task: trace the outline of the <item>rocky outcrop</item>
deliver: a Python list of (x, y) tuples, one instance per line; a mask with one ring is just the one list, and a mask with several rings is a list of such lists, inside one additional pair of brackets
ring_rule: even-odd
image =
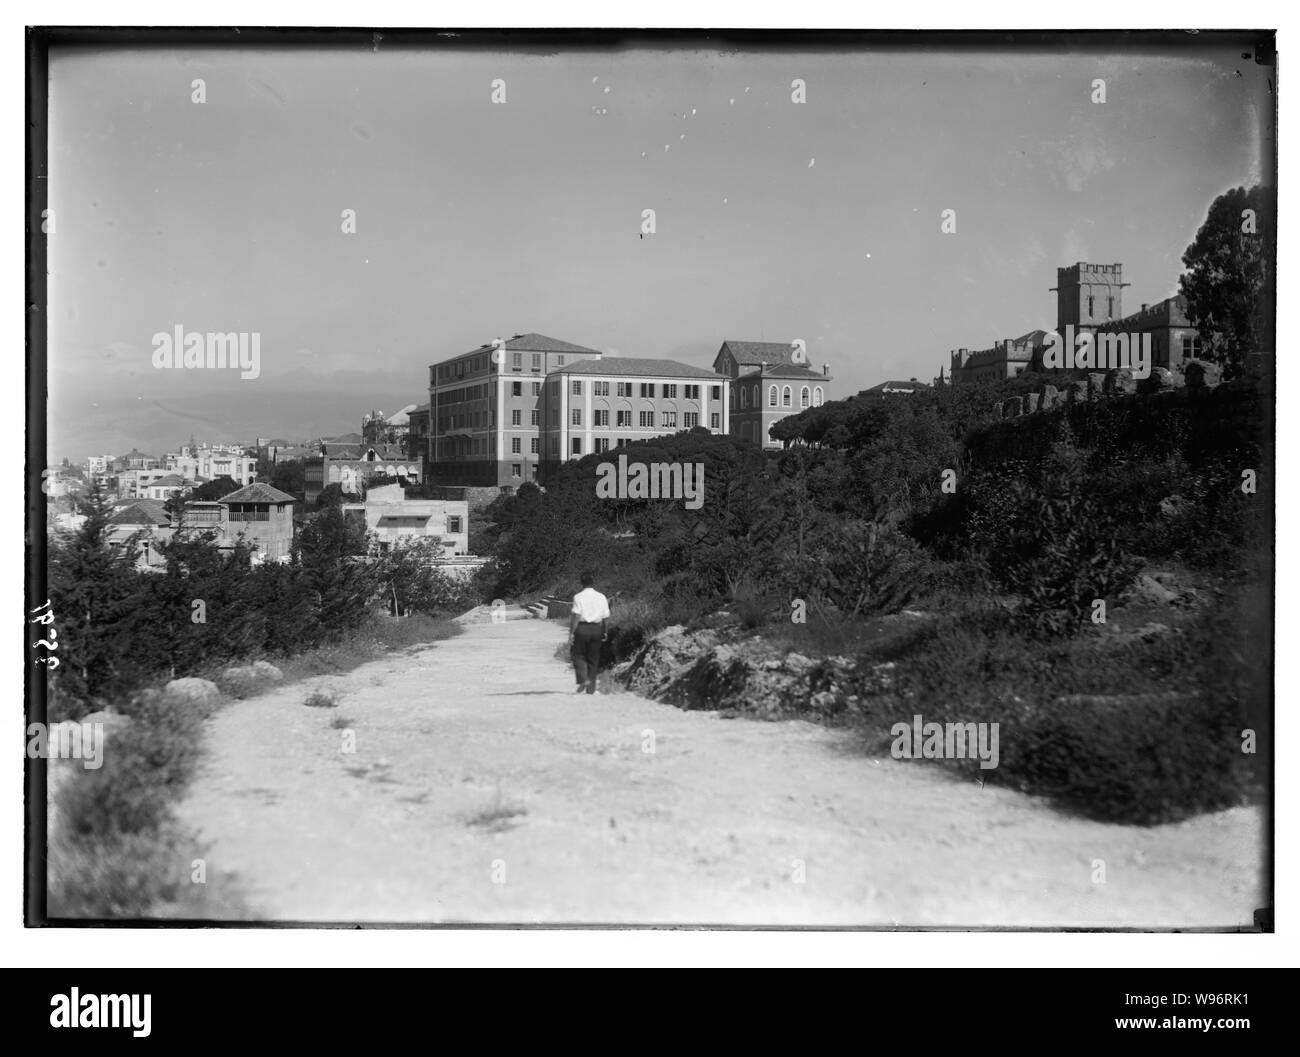
[(870, 697), (888, 688), (893, 663), (881, 664), (862, 672), (852, 659), (838, 656), (812, 658), (794, 651), (782, 652), (777, 646), (735, 628), (706, 628), (691, 630), (679, 625), (664, 629), (614, 672), (615, 678), (637, 693), (686, 709), (738, 711), (761, 718), (786, 718), (799, 715), (820, 718), (831, 718), (868, 710)]
[(258, 661), (248, 666), (229, 667), (218, 676), (217, 685), (221, 691), (233, 697), (240, 698), (250, 697), (269, 689), (283, 680), (283, 674), (279, 668), (265, 661)]
[(216, 704), (221, 698), (221, 692), (217, 685), (210, 680), (194, 677), (188, 677), (169, 681), (163, 689), (163, 697), (170, 703), (187, 706), (209, 707)]

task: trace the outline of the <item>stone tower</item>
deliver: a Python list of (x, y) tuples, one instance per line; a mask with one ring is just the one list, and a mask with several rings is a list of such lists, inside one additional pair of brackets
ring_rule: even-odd
[(1122, 281), (1122, 264), (1095, 264), (1079, 262), (1068, 267), (1058, 268), (1058, 285), (1052, 289), (1057, 293), (1057, 333), (1063, 334), (1067, 325), (1092, 328), (1122, 318), (1122, 290), (1127, 284)]

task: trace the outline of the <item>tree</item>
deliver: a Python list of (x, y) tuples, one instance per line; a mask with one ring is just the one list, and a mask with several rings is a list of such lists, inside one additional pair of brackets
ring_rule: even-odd
[(134, 567), (139, 544), (136, 537), (116, 546), (109, 542), (109, 520), (113, 513), (110, 499), (96, 486), (77, 506), (86, 519), (75, 533), (52, 541), (49, 554), (49, 592), (59, 634), (61, 666), (54, 670), (52, 686), (61, 699), (59, 709), (63, 718), (76, 718), (114, 696), (134, 674), (132, 654), (151, 649), (146, 636), (138, 634), (149, 608), (138, 604), (143, 577)]
[(1272, 277), (1273, 213), (1269, 196), (1258, 184), (1248, 190), (1238, 187), (1217, 197), (1194, 240), (1181, 259), (1187, 270), (1180, 278), (1180, 290), (1186, 300), (1188, 320), (1202, 335), (1204, 357), (1221, 365), (1227, 378), (1240, 375), (1247, 354), (1273, 350), (1272, 313), (1274, 282)]

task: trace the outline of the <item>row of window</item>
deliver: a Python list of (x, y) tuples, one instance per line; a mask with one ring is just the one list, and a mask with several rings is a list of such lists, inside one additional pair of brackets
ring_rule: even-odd
[[(768, 389), (768, 407), (792, 407), (793, 392), (791, 386), (787, 385), (779, 389), (774, 383)], [(818, 407), (822, 406), (824, 396), (822, 387), (818, 386), (811, 389), (807, 386), (803, 386), (800, 391), (799, 400), (799, 408)], [(751, 387), (747, 386), (739, 386), (739, 408), (743, 410), (750, 406), (750, 393), (752, 387), (752, 401), (755, 408), (760, 407), (760, 387), (756, 384)]]
[[(678, 428), (679, 413), (675, 410), (660, 412), (659, 428)], [(655, 425), (653, 410), (643, 410), (638, 413), (637, 427), (645, 429), (654, 429)], [(700, 425), (700, 412), (689, 411), (681, 413), (681, 427), (688, 429)], [(593, 427), (608, 427), (610, 423), (610, 410), (598, 409), (593, 412)], [(632, 410), (618, 410), (616, 414), (616, 424), (618, 428), (632, 428)], [(583, 426), (583, 411), (579, 408), (572, 408), (570, 426), (579, 427)], [(710, 414), (710, 426), (714, 429), (720, 428), (721, 414), (716, 412)], [(558, 412), (552, 414), (552, 424), (556, 424)]]
[[(468, 373), (489, 369), (491, 353), (484, 353), (446, 364), (431, 367), (431, 385), (463, 377)], [(511, 352), (511, 370), (523, 370), (523, 352)], [(542, 353), (531, 353), (531, 370), (542, 371)], [(555, 366), (565, 365), (565, 356), (561, 354), (555, 357)]]
[[(700, 400), (702, 385), (696, 384), (615, 382), (615, 395), (621, 397), (631, 397), (637, 394), (641, 397), (654, 399), (661, 388), (663, 398), (676, 399), (681, 391), (684, 399), (693, 400)], [(610, 381), (592, 381), (594, 396), (610, 396)], [(584, 382), (574, 378), (571, 382), (571, 396), (580, 396), (584, 395)], [(709, 386), (711, 400), (721, 400), (721, 385)]]

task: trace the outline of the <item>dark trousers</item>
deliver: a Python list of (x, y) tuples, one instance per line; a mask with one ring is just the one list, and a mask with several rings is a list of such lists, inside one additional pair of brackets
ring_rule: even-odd
[(575, 630), (572, 651), (572, 656), (575, 669), (577, 683), (580, 687), (585, 684), (587, 693), (593, 695), (595, 691), (600, 660), (602, 631), (599, 623), (582, 622), (578, 624)]

